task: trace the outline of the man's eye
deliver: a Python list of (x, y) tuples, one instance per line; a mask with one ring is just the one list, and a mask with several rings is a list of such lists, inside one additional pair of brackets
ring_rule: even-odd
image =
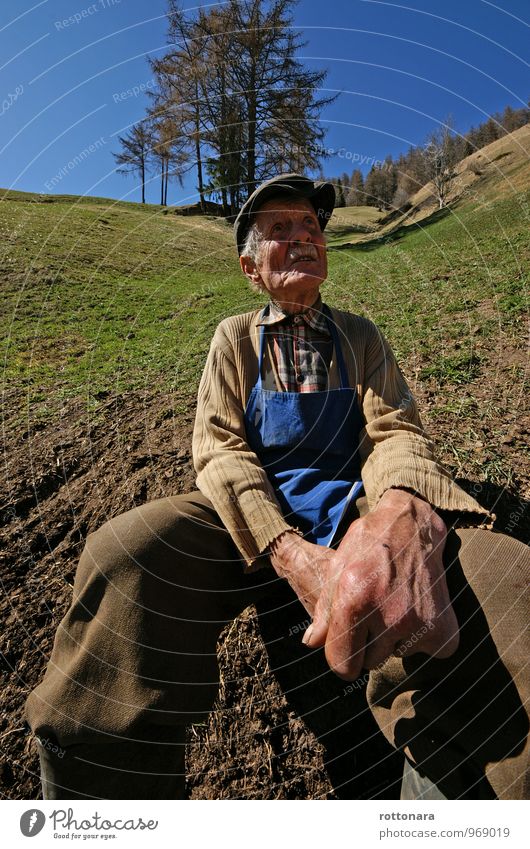
[(282, 224), (278, 222), (279, 223), (274, 224), (271, 231), (272, 234), (278, 233), (282, 231), (283, 230), (283, 226)]

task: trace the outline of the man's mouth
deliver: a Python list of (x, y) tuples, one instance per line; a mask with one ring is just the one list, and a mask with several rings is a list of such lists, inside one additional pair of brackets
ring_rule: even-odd
[(299, 263), (309, 262), (313, 262), (317, 260), (316, 252), (308, 251), (300, 252), (302, 251), (290, 252), (291, 267)]

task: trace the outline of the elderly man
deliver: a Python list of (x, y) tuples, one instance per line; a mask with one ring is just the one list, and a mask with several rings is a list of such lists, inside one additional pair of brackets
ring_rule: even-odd
[(223, 626), (251, 602), (269, 599), (288, 584), (313, 620), (302, 639), (308, 649), (323, 648), (328, 666), (345, 681), (355, 682), (364, 670), (371, 670), (367, 698), (382, 732), (407, 758), (401, 798), (522, 798), (528, 723), (522, 700), (523, 672), (528, 650), (523, 647), (524, 609), (520, 600), (527, 547), (502, 535), (476, 527), (488, 514), (435, 461), (411, 394), (387, 343), (371, 321), (324, 305), (319, 290), (328, 273), (324, 230), (336, 199), (332, 185), (289, 173), (270, 180), (250, 195), (234, 225), (242, 272), (270, 298), (265, 309), (223, 320), (216, 331), (200, 385), (193, 448), (199, 492), (148, 503), (113, 520), (89, 537), (77, 571), (72, 605), (60, 626), (45, 679), (28, 698), (27, 717), (38, 739), (45, 798), (176, 798), (183, 793), (183, 743), (186, 724), (206, 716), (217, 693), (216, 641)]

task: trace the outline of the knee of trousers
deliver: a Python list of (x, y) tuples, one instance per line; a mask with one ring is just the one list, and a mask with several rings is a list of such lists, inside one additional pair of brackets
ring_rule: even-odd
[(202, 606), (210, 600), (203, 594), (212, 591), (217, 594), (228, 586), (238, 583), (242, 570), (241, 559), (228, 533), (216, 515), (195, 497), (182, 495), (150, 502), (111, 519), (88, 538), (78, 573), (79, 580), (84, 579), (91, 566), (111, 580), (121, 580), (125, 571), (127, 581), (140, 580), (145, 592), (151, 579), (160, 582), (158, 589), (165, 583), (170, 593), (173, 586), (199, 590), (203, 593)]
[(429, 762), (430, 778), (455, 774), (463, 763), (476, 780), (487, 780), (499, 798), (521, 798), (527, 766), (529, 720), (525, 707), (528, 703), (528, 679), (525, 671), (529, 650), (526, 625), (527, 603), (523, 591), (527, 584), (530, 559), (527, 547), (504, 535), (477, 529), (463, 529), (449, 535), (444, 558), (450, 595), (460, 628), (460, 646), (451, 658), (439, 660), (420, 653), (399, 659), (391, 658), (380, 668), (371, 673), (367, 698), (380, 726), (394, 744), (407, 750), (418, 764)]
[(64, 742), (88, 738), (95, 732), (129, 734), (141, 721), (159, 724), (184, 723), (204, 718), (216, 695), (218, 682), (216, 640), (227, 619), (220, 610), (219, 593), (201, 588), (201, 572), (212, 571), (212, 563), (189, 552), (193, 523), (179, 505), (154, 503), (114, 518), (89, 537), (76, 574), (73, 602), (58, 629), (46, 676), (28, 700), (26, 713), (33, 730), (44, 735), (52, 732)]

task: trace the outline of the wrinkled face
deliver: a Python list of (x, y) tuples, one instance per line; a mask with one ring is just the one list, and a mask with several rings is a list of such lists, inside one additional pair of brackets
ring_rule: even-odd
[(248, 257), (241, 257), (241, 267), (248, 278), (268, 291), (269, 295), (288, 310), (294, 311), (312, 305), (318, 296), (320, 286), (327, 275), (327, 257), (324, 237), (315, 210), (307, 199), (279, 198), (265, 202), (256, 215), (256, 222), (262, 238), (261, 248), (256, 263)]

